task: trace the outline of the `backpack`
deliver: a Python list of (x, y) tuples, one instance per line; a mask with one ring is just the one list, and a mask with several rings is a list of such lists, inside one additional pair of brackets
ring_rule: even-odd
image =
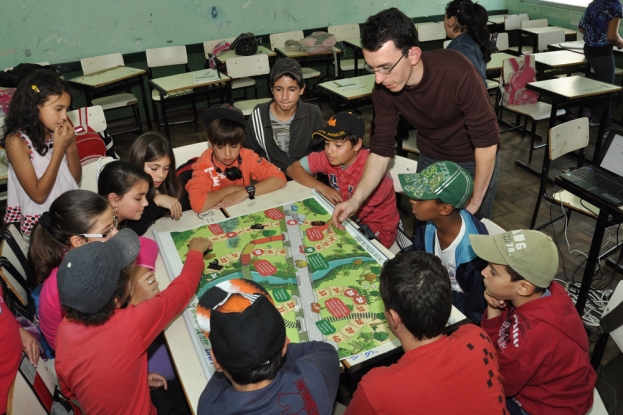
[(506, 106), (511, 105), (516, 105), (531, 104), (537, 102), (539, 94), (526, 88), (527, 83), (536, 81), (536, 73), (534, 61), (532, 55), (524, 55), (526, 56), (507, 59), (504, 64), (500, 78), (500, 82), (502, 91), (502, 105)]
[(209, 67), (212, 69), (218, 69), (216, 70), (222, 69), (217, 67), (217, 63), (216, 60), (218, 53), (222, 51), (226, 51), (231, 49), (231, 44), (225, 40), (223, 40), (216, 45), (215, 45), (211, 53), (211, 56), (209, 60)]
[[(76, 140), (80, 161), (82, 165), (87, 164), (92, 161), (107, 156), (107, 147), (101, 135), (93, 130), (88, 124), (88, 107), (79, 108), (79, 125), (73, 126), (76, 133)], [(111, 141), (111, 149), (112, 147), (112, 139)]]
[(295, 51), (300, 50), (307, 53), (325, 53), (333, 51), (333, 48), (337, 40), (335, 35), (321, 31), (311, 33), (303, 39), (297, 41), (295, 40), (287, 40), (285, 43), (286, 50)]
[(258, 50), (258, 43), (256, 38), (253, 33), (243, 33), (234, 40), (230, 46), (230, 49), (233, 49), (237, 55), (244, 56), (248, 56), (256, 54)]
[(16, 66), (12, 69), (5, 72), (0, 72), (0, 86), (5, 87), (17, 87), (23, 78), (29, 73), (35, 70), (44, 69), (52, 71), (60, 77), (62, 77), (62, 73), (50, 65), (43, 65), (27, 63), (21, 63)]
[(8, 88), (0, 90), (0, 116), (3, 116), (3, 114), (7, 114), (8, 112), (9, 105), (12, 99), (16, 89), (14, 88)]

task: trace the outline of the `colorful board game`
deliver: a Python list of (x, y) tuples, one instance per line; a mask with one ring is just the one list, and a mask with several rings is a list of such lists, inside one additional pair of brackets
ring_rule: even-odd
[(293, 343), (313, 340), (324, 341), (333, 344), (340, 357), (352, 365), (368, 359), (376, 354), (396, 348), (399, 344), (386, 325), (379, 289), (379, 276), (382, 264), (387, 258), (350, 225), (345, 232), (331, 226), (331, 207), (318, 197), (304, 200), (179, 232), (154, 232), (170, 278), (179, 275), (187, 252), (189, 240), (197, 236), (213, 240), (213, 249), (205, 258), (206, 267), (196, 294), (184, 315), (196, 348), (203, 357), (207, 378), (214, 372), (209, 359), (209, 342), (198, 328), (196, 321), (196, 306), (200, 297), (211, 287), (222, 281), (235, 278), (251, 279), (262, 285), (271, 295), (285, 322), (288, 337)]

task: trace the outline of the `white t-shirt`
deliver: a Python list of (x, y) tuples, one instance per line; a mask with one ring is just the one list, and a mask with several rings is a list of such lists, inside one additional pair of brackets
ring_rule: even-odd
[(461, 215), (462, 224), (459, 233), (453, 242), (443, 251), (440, 247), (439, 240), (437, 236), (437, 229), (435, 232), (435, 249), (434, 254), (440, 258), (443, 265), (447, 268), (451, 283), (452, 291), (463, 292), (456, 279), (456, 260), (455, 251), (466, 232), (466, 224)]

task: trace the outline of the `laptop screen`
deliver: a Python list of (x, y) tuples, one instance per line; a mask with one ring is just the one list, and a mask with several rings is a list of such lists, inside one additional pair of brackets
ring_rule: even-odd
[(613, 134), (612, 140), (607, 140), (606, 144), (606, 148), (604, 148), (605, 154), (603, 154), (603, 159), (600, 164), (600, 167), (621, 177), (623, 177), (623, 135), (617, 132)]

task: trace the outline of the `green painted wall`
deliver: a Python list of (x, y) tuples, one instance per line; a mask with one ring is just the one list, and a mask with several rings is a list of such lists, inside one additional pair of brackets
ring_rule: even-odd
[[(79, 60), (84, 57), (116, 52), (127, 53), (143, 51), (148, 48), (198, 43), (208, 40), (236, 36), (242, 32), (266, 34), (301, 29), (325, 27), (329, 25), (362, 22), (370, 15), (388, 7), (396, 6), (412, 17), (423, 17), (429, 15), (441, 15), (448, 0), (395, 0), (391, 2), (372, 0), (232, 0), (228, 1), (218, 0), (62, 0), (58, 1), (20, 0), (3, 0), (0, 4), (0, 68), (16, 65), (21, 62), (36, 62), (47, 61), (54, 64)], [(488, 10), (508, 9), (508, 0), (480, 0)]]
[(548, 18), (548, 24), (573, 29), (577, 29), (580, 20), (583, 14), (583, 10), (574, 10), (560, 6), (552, 5), (554, 6), (545, 5), (541, 3), (538, 4), (526, 2), (519, 0), (508, 0), (508, 7), (509, 13), (528, 13), (531, 19), (537, 19)]

